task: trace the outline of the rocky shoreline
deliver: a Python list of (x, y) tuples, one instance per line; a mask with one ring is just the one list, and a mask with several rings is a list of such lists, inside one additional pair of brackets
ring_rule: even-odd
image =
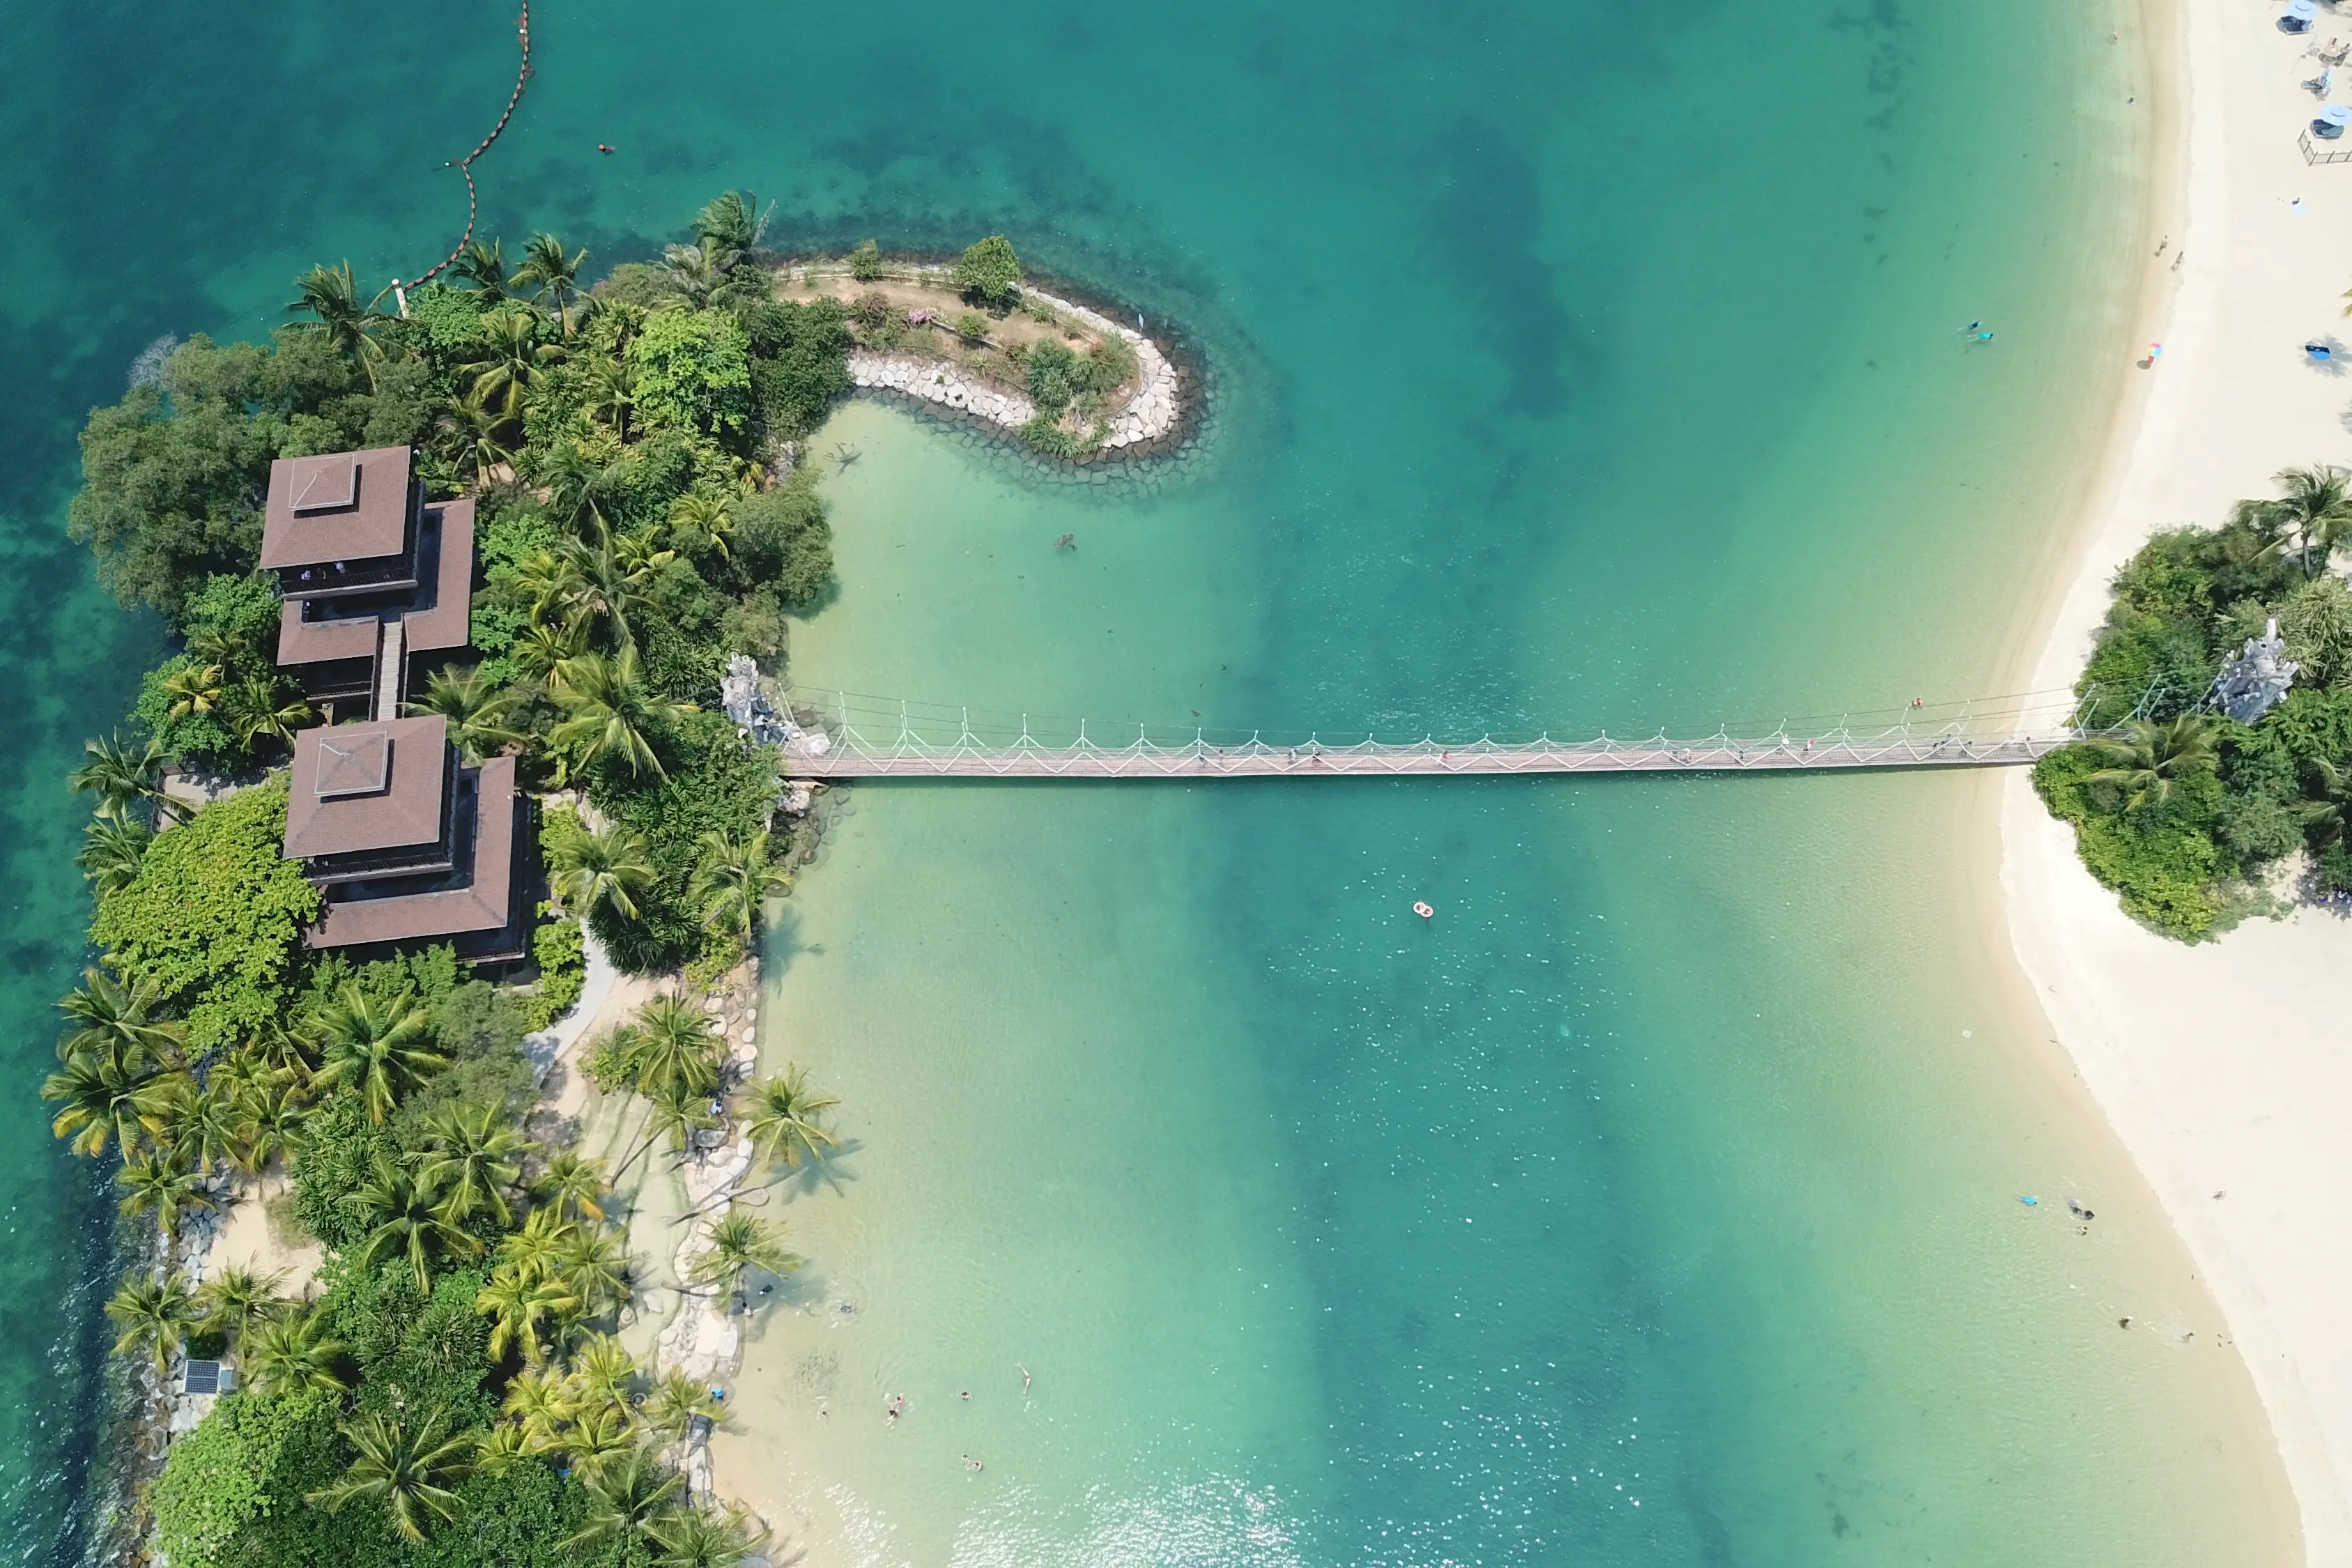
[[(903, 353), (855, 350), (846, 357), (852, 384), (859, 389), (899, 395), (1017, 432), (1035, 418), (1036, 408), (1024, 393), (975, 374), (951, 361)], [(1097, 333), (1118, 335), (1134, 351), (1139, 369), (1136, 390), (1118, 412), (1106, 421), (1099, 453), (1122, 452), (1160, 443), (1182, 427), (1185, 408), (1181, 371), (1145, 333), (1118, 323), (1085, 306), (1033, 288), (1024, 291)]]

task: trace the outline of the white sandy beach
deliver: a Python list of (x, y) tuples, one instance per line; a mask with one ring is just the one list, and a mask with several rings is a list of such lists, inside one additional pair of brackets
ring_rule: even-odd
[[(2057, 1037), (2168, 1209), (2226, 1316), (2269, 1414), (2295, 1493), (2309, 1563), (2352, 1565), (2352, 1341), (2339, 1315), (2352, 1280), (2352, 1070), (2343, 1021), (2352, 1017), (2352, 924), (2319, 912), (2248, 923), (2214, 944), (2188, 949), (2141, 930), (2079, 866), (2068, 829), (2047, 817), (2021, 771), (2000, 788), (2001, 879), (2012, 945)], [(2300, 345), (2319, 338), (2346, 354), (2343, 290), (2352, 283), (2352, 164), (2308, 166), (2295, 139), (2317, 106), (2300, 83), (2320, 72), (2312, 47), (2352, 36), (2352, 16), (2324, 9), (2310, 36), (2285, 36), (2275, 26), (2284, 6), (2182, 0), (2154, 14), (2151, 70), (2167, 120), (2155, 194), (2163, 256), (2150, 256), (2144, 340), (2164, 344), (2154, 367), (2135, 371), (2063, 599), (2047, 606), (2047, 638), (2021, 675), (2035, 690), (2071, 683), (2106, 609), (2108, 579), (2153, 529), (2186, 522), (2214, 524), (2237, 498), (2270, 493), (2271, 475), (2288, 465), (2352, 460), (2352, 375), (2306, 363)], [(2352, 78), (2338, 71), (2337, 100), (2352, 100)]]

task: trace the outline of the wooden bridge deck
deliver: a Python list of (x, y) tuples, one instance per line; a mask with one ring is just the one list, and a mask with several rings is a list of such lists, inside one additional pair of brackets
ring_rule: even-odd
[(1139, 742), (1122, 747), (961, 744), (929, 745), (903, 739), (881, 748), (849, 735), (825, 734), (824, 754), (814, 754), (815, 732), (786, 748), (785, 770), (793, 776), (821, 780), (911, 777), (1086, 779), (1184, 779), (1655, 773), (1821, 772), (1874, 768), (1912, 769), (2027, 765), (2077, 737), (2071, 731), (1981, 736), (1898, 734), (1732, 740), (1503, 743), (1484, 741), (1454, 748), (1438, 743), (1278, 746), (1254, 742), (1225, 747), (1200, 742), (1171, 746)]

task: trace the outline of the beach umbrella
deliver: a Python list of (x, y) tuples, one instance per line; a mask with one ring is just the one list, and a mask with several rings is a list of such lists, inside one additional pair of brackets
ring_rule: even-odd
[(2352, 124), (2352, 106), (2341, 104), (2328, 104), (2321, 108), (2317, 118), (2326, 124), (2339, 129)]
[(2309, 23), (2315, 19), (2317, 13), (2316, 0), (2290, 0), (2285, 11), (2288, 16), (2299, 22)]

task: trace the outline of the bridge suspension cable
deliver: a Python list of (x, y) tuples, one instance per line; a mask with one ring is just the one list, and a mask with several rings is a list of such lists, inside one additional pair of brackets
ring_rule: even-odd
[(1611, 734), (1607, 730), (1576, 732), (1384, 733), (1119, 722), (924, 703), (839, 691), (791, 687), (779, 695), (794, 730), (784, 749), (788, 773), (814, 779), (948, 776), (1113, 779), (1661, 772), (1819, 771), (2025, 764), (2090, 732), (2083, 725), (2097, 696), (2063, 689), (1767, 721), (1718, 721), (1712, 732)]

